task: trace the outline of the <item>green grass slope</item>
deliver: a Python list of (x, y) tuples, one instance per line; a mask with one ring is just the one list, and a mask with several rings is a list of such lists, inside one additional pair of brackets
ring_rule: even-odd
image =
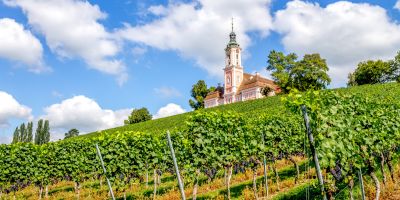
[[(217, 111), (232, 111), (241, 113), (250, 118), (259, 116), (260, 114), (277, 115), (285, 108), (281, 100), (281, 96), (274, 96), (261, 99), (254, 100), (218, 106), (213, 108), (205, 109), (206, 112)], [(188, 112), (183, 114), (157, 119), (135, 124), (128, 125), (82, 135), (81, 137), (92, 137), (97, 135), (101, 132), (113, 133), (120, 131), (143, 131), (157, 133), (166, 132), (164, 131), (179, 129), (184, 127), (186, 121), (193, 112)], [(389, 84), (366, 85), (347, 88), (333, 89), (341, 93), (356, 94), (360, 94), (365, 95), (371, 98), (382, 99), (386, 99), (398, 103), (400, 102), (400, 83), (387, 83)]]

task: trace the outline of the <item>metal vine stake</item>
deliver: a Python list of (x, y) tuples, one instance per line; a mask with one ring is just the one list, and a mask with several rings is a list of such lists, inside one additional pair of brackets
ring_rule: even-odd
[(101, 153), (99, 147), (97, 143), (96, 145), (97, 153), (100, 159), (103, 170), (106, 178), (110, 193), (113, 200), (115, 200), (114, 194), (112, 189), (111, 184), (108, 178), (107, 177), (106, 172), (106, 168), (105, 168)]
[(323, 197), (323, 200), (327, 200), (326, 194), (325, 192), (323, 179), (321, 169), (319, 164), (318, 157), (314, 144), (314, 140), (310, 125), (308, 116), (307, 111), (307, 109), (305, 105), (302, 105), (301, 108), (303, 115), (307, 133), (309, 139), (310, 145), (310, 149), (312, 153), (314, 159), (315, 165), (316, 170), (319, 183)]
[(171, 153), (171, 154), (173, 161), (175, 169), (175, 170), (177, 177), (180, 190), (182, 200), (186, 200), (186, 199), (184, 191), (184, 185), (181, 179), (179, 170), (176, 159), (174, 151), (172, 142), (171, 140), (169, 131), (167, 131), (167, 140)]

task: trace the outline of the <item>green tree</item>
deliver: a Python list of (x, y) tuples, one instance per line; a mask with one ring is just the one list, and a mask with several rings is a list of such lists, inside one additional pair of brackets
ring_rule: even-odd
[(33, 122), (28, 122), (27, 127), (27, 138), (26, 142), (33, 142)]
[(19, 142), (25, 142), (26, 140), (27, 134), (25, 133), (27, 133), (25, 124), (23, 122), (20, 126), (20, 129)]
[(65, 138), (63, 139), (65, 139), (77, 136), (79, 135), (79, 131), (77, 129), (73, 128), (74, 129), (70, 129), (66, 134), (65, 132)]
[(41, 118), (38, 122), (38, 123), (35, 134), (35, 144), (43, 144), (41, 143), (42, 135), (41, 137), (43, 126), (43, 121)]
[(392, 80), (394, 80), (400, 83), (400, 51), (399, 51), (393, 60), (389, 61), (390, 69), (390, 75), (389, 79)]
[(262, 90), (260, 91), (262, 95), (267, 97), (267, 95), (268, 97), (270, 93), (274, 91), (273, 88), (269, 87), (270, 86), (266, 86), (260, 89)]
[(134, 109), (131, 113), (127, 120), (124, 120), (124, 124), (133, 124), (150, 120), (152, 119), (152, 116), (148, 110), (148, 109), (143, 107), (143, 108), (138, 109)]
[(204, 80), (199, 80), (197, 83), (192, 86), (191, 93), (191, 97), (194, 98), (189, 100), (189, 104), (194, 110), (198, 110), (199, 109), (204, 108), (204, 100), (208, 93), (211, 92), (215, 91), (216, 88), (214, 87), (207, 88), (207, 86)]
[(19, 127), (16, 127), (15, 132), (14, 130), (13, 138), (12, 142), (13, 144), (19, 142), (20, 134)]
[(348, 84), (350, 86), (358, 85), (371, 84), (383, 83), (391, 81), (394, 79), (393, 74), (395, 70), (391, 66), (390, 62), (391, 61), (387, 62), (380, 60), (375, 61), (371, 60), (367, 60), (369, 61), (361, 62), (359, 63), (355, 71), (349, 75), (349, 79)]
[(292, 70), (293, 82), (293, 87), (301, 91), (306, 91), (310, 89), (318, 90), (325, 89), (327, 85), (332, 81), (327, 73), (329, 69), (325, 59), (321, 58), (319, 54), (305, 54), (303, 59), (297, 62), (295, 66)]
[(271, 75), (273, 78), (275, 82), (281, 89), (283, 93), (288, 93), (293, 86), (292, 85), (293, 83), (292, 70), (296, 65), (296, 61), (298, 57), (297, 55), (293, 53), (286, 55), (282, 52), (278, 52), (274, 50), (273, 49), (268, 56), (268, 62), (267, 71), (271, 71)]
[(50, 140), (50, 129), (49, 122), (50, 121), (41, 119), (38, 121), (38, 125), (35, 134), (35, 144), (41, 145), (42, 144), (48, 143)]
[(42, 136), (43, 134), (43, 143), (41, 144), (48, 143), (50, 140), (50, 128), (49, 121), (47, 120), (45, 120), (44, 126), (42, 132), (43, 130)]
[(281, 89), (283, 93), (288, 93), (292, 89), (296, 89), (301, 91), (305, 91), (311, 89), (318, 90), (326, 88), (331, 81), (331, 80), (327, 73), (329, 69), (327, 65), (326, 60), (322, 58), (319, 54), (305, 54), (302, 60), (297, 60), (298, 56), (293, 53), (286, 55), (284, 53), (275, 51), (271, 51), (268, 57), (268, 63), (267, 70), (270, 71), (273, 78), (275, 82)]

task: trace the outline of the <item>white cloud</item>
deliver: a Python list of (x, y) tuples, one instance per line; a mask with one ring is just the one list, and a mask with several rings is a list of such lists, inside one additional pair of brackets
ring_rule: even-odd
[(222, 75), (221, 71), (224, 66), (224, 49), (228, 41), (228, 36), (231, 30), (231, 17), (235, 17), (235, 32), (237, 33), (238, 41), (244, 50), (250, 45), (251, 39), (247, 33), (253, 31), (257, 32), (262, 36), (268, 35), (272, 20), (269, 11), (270, 0), (238, 0), (234, 1), (228, 0), (199, 0), (193, 3), (170, 3), (167, 7), (159, 6), (153, 6), (148, 9), (150, 13), (160, 16), (148, 24), (132, 26), (133, 25), (127, 25), (116, 33), (126, 40), (136, 43), (143, 44), (162, 50), (171, 50), (176, 51), (181, 54), (184, 58), (194, 59), (200, 67), (206, 70), (209, 74), (221, 77)]
[(368, 59), (386, 59), (393, 58), (400, 45), (400, 26), (395, 21), (391, 20), (384, 8), (364, 3), (354, 3), (343, 1), (330, 4), (326, 8), (321, 7), (317, 4), (297, 0), (287, 3), (286, 9), (277, 11), (274, 23), (274, 29), (283, 35), (282, 41), (285, 48), (288, 52), (295, 52), (301, 55), (308, 53), (320, 53), (322, 57), (326, 58), (330, 68), (330, 74), (333, 79), (333, 85), (337, 86), (342, 85), (346, 82), (348, 73), (354, 70), (358, 62)]
[(395, 5), (394, 8), (400, 10), (400, 0), (398, 0)]
[(165, 98), (172, 97), (178, 97), (183, 95), (180, 92), (174, 88), (170, 87), (166, 87), (165, 86), (158, 88), (154, 88), (154, 92), (158, 95), (160, 95), (162, 97), (167, 97)]
[(52, 136), (52, 140), (63, 138), (63, 133), (72, 128), (77, 128), (79, 131), (84, 133), (89, 132), (106, 129), (114, 127), (123, 125), (123, 122), (128, 116), (131, 113), (132, 109), (113, 110), (105, 109), (101, 108), (96, 101), (85, 96), (79, 95), (81, 96), (75, 96), (71, 98), (63, 100), (62, 102), (55, 104), (49, 106), (44, 109), (45, 115), (41, 117), (50, 121), (50, 125), (53, 130), (54, 128), (56, 134)]
[(165, 106), (159, 109), (155, 115), (154, 114), (153, 119), (162, 118), (170, 116), (179, 114), (184, 113), (187, 111), (184, 109), (179, 105), (172, 103), (170, 103)]
[(97, 5), (92, 5), (87, 1), (65, 0), (3, 0), (6, 5), (16, 7), (20, 7), (27, 16), (29, 24), (36, 30), (44, 35), (47, 43), (52, 51), (61, 57), (66, 58), (80, 57), (87, 63), (89, 67), (100, 71), (104, 73), (111, 74), (117, 76), (120, 84), (124, 83), (127, 79), (126, 68), (120, 60), (113, 58), (120, 50), (119, 46), (112, 36), (99, 21), (108, 17), (100, 9)]
[(7, 127), (10, 125), (9, 122), (12, 119), (28, 119), (28, 120), (32, 119), (32, 117), (31, 113), (32, 109), (24, 105), (22, 105), (11, 95), (3, 91), (0, 91), (0, 127)]
[(167, 14), (168, 10), (167, 8), (161, 5), (156, 5), (158, 6), (150, 6), (148, 9), (149, 12), (154, 15), (158, 16)]
[(0, 18), (0, 57), (11, 60), (19, 62), (26, 64), (29, 70), (37, 73), (45, 71), (47, 69), (43, 63), (42, 59), (43, 49), (41, 44), (39, 40), (28, 30), (24, 29), (23, 25), (17, 23), (14, 19), (6, 18)]

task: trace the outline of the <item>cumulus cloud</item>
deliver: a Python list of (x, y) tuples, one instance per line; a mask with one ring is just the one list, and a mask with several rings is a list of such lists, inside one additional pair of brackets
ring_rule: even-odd
[(162, 97), (167, 97), (165, 98), (172, 97), (178, 97), (183, 95), (179, 92), (179, 91), (174, 88), (170, 87), (166, 87), (165, 86), (158, 88), (154, 88), (154, 92), (158, 95)]
[(123, 122), (128, 116), (133, 109), (123, 109), (114, 111), (109, 109), (102, 109), (96, 101), (85, 96), (79, 95), (81, 96), (75, 96), (71, 98), (63, 100), (62, 102), (55, 104), (49, 106), (44, 109), (45, 115), (41, 117), (50, 121), (50, 125), (52, 129), (55, 129), (56, 135), (54, 135), (52, 139), (59, 139), (63, 137), (63, 133), (70, 129), (75, 128), (84, 133), (89, 132), (106, 129), (114, 127), (123, 125)]
[(152, 14), (157, 16), (164, 15), (168, 12), (168, 10), (165, 6), (159, 5), (155, 6), (150, 6), (148, 9), (148, 11)]
[(184, 113), (187, 111), (184, 109), (179, 105), (172, 103), (170, 103), (165, 106), (160, 108), (157, 112), (153, 117), (153, 119), (162, 118), (170, 116), (179, 114)]
[(394, 8), (400, 10), (400, 0), (398, 0), (395, 5)]
[(87, 1), (63, 0), (2, 0), (6, 5), (14, 7), (20, 7), (28, 18), (28, 23), (36, 30), (45, 36), (47, 44), (54, 53), (63, 58), (67, 58), (80, 57), (87, 63), (90, 68), (109, 74), (115, 75), (120, 84), (124, 83), (127, 79), (126, 67), (120, 60), (113, 58), (120, 50), (117, 42), (112, 37), (112, 36), (99, 21), (104, 19), (108, 16), (96, 5), (92, 5)]
[(28, 120), (32, 119), (32, 117), (31, 113), (32, 109), (24, 105), (22, 105), (11, 95), (6, 92), (2, 91), (0, 91), (0, 127), (8, 127), (9, 125), (9, 121), (12, 119), (28, 119)]
[(277, 11), (274, 21), (274, 30), (283, 35), (282, 41), (285, 48), (288, 52), (295, 52), (301, 55), (308, 53), (320, 53), (327, 61), (330, 67), (330, 74), (333, 79), (333, 85), (337, 86), (344, 85), (347, 78), (348, 73), (354, 70), (358, 62), (368, 59), (386, 59), (393, 58), (400, 45), (400, 27), (398, 23), (390, 19), (385, 9), (381, 7), (364, 3), (353, 3), (345, 1), (341, 1), (327, 5), (325, 8), (316, 3), (305, 2), (299, 0), (295, 0), (287, 3), (286, 9)]
[(228, 36), (231, 30), (230, 19), (234, 16), (235, 26), (235, 31), (238, 37), (238, 41), (244, 50), (250, 45), (251, 41), (248, 32), (257, 32), (262, 36), (267, 36), (271, 26), (272, 20), (269, 12), (270, 0), (238, 0), (234, 1), (228, 0), (199, 0), (192, 3), (176, 3), (172, 2), (166, 7), (158, 5), (149, 8), (149, 12), (159, 17), (149, 23), (142, 25), (128, 25), (116, 32), (120, 37), (131, 42), (147, 45), (162, 50), (171, 50), (176, 51), (185, 58), (194, 59), (200, 67), (204, 69), (211, 75), (222, 77), (221, 69), (224, 67), (224, 49), (228, 41)]
[(44, 64), (42, 60), (43, 49), (41, 44), (39, 40), (28, 30), (24, 29), (23, 25), (17, 23), (14, 19), (6, 18), (0, 18), (0, 57), (11, 60), (19, 62), (26, 64), (29, 70), (37, 73), (45, 71), (47, 69)]

